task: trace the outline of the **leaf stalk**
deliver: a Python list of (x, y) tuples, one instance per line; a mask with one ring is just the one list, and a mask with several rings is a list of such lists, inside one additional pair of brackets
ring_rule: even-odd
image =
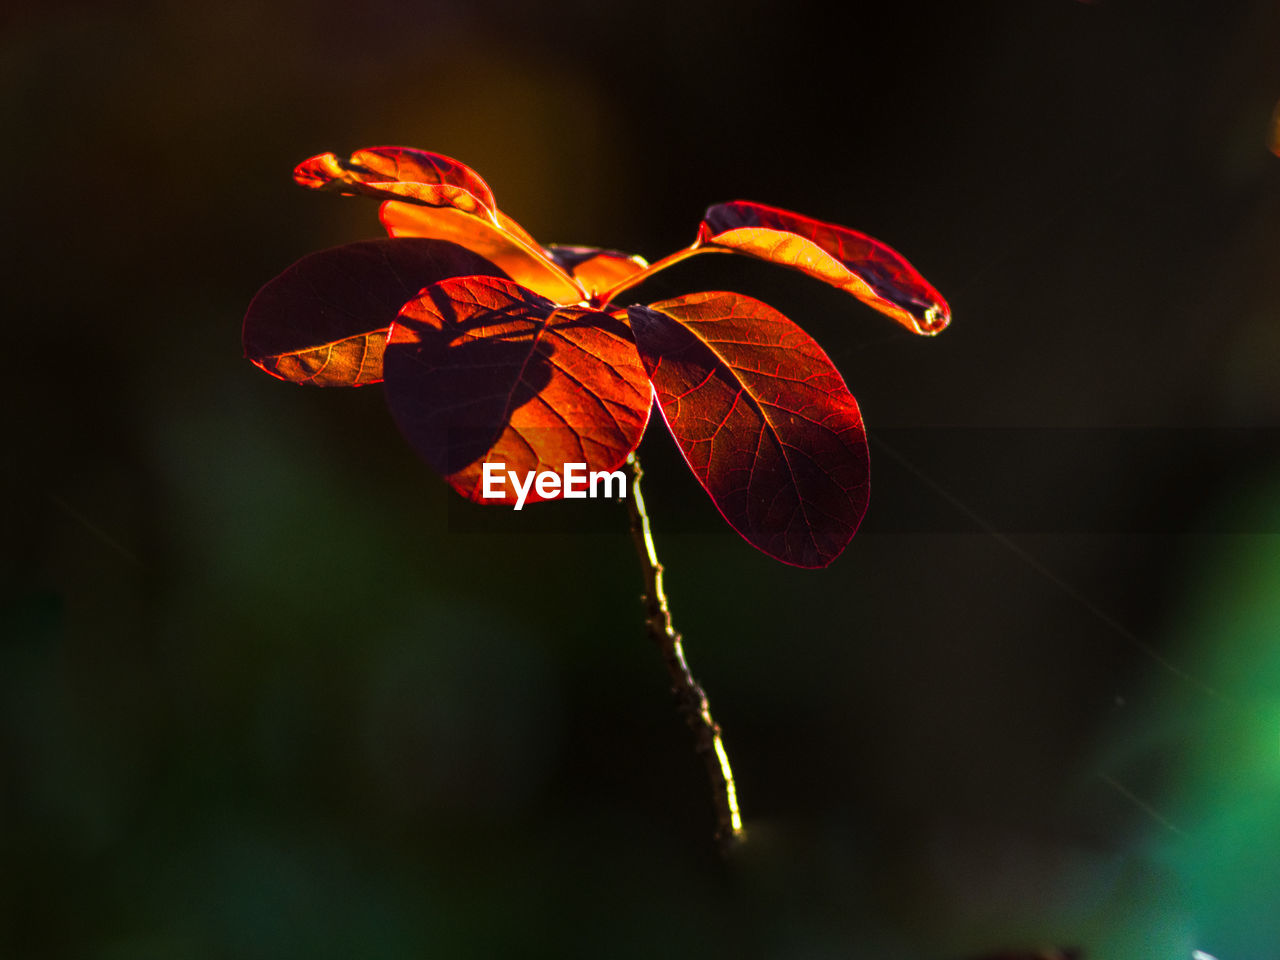
[(726, 249), (700, 245), (696, 242), (689, 247), (681, 249), (659, 260), (640, 271), (627, 277), (595, 299), (602, 304), (609, 304), (622, 293), (638, 285), (655, 274), (688, 258), (701, 253), (731, 253)]
[(641, 489), (642, 468), (638, 457), (634, 452), (626, 458), (631, 471), (630, 495), (627, 499), (631, 533), (640, 560), (645, 582), (646, 627), (651, 638), (659, 648), (669, 675), (678, 710), (693, 734), (695, 752), (703, 758), (712, 790), (712, 798), (717, 818), (716, 839), (726, 853), (745, 838), (733, 774), (720, 727), (713, 718), (706, 693), (693, 677), (684, 654), (681, 635), (674, 629), (664, 588), (664, 569), (657, 557), (648, 516)]

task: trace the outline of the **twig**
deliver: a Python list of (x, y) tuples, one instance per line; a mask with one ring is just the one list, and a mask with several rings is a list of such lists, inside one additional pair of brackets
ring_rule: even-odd
[(640, 559), (645, 580), (646, 625), (650, 636), (659, 648), (670, 677), (678, 710), (693, 733), (696, 752), (703, 757), (711, 784), (718, 825), (716, 837), (724, 851), (730, 849), (744, 838), (744, 834), (733, 775), (719, 726), (713, 719), (705, 692), (692, 676), (683, 652), (681, 635), (673, 628), (669, 609), (663, 586), (663, 567), (658, 561), (640, 484), (643, 473), (638, 457), (632, 452), (627, 461), (631, 468), (631, 488), (628, 503), (631, 533)]

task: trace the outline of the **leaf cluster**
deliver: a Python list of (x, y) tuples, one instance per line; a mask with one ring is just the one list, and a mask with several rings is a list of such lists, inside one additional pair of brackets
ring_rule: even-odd
[(360, 386), (383, 381), (392, 416), (409, 442), (462, 496), (487, 504), (515, 499), (482, 499), (482, 466), (501, 462), (510, 472), (562, 471), (566, 463), (584, 463), (589, 471), (615, 471), (638, 446), (654, 401), (691, 470), (730, 525), (755, 547), (787, 564), (821, 568), (839, 556), (858, 528), (869, 496), (869, 459), (862, 419), (855, 399), (827, 355), (798, 325), (763, 302), (735, 292), (697, 292), (650, 304), (619, 305), (620, 295), (672, 264), (704, 252), (737, 253), (789, 267), (843, 290), (920, 335), (935, 335), (951, 320), (947, 303), (905, 258), (884, 243), (856, 231), (757, 203), (738, 201), (709, 207), (692, 244), (651, 265), (640, 256), (595, 247), (542, 245), (497, 206), (488, 184), (470, 167), (442, 155), (403, 147), (373, 147), (342, 158), (327, 152), (297, 166), (294, 179), (306, 188), (376, 198), (387, 238), (348, 244), (306, 256), (263, 287), (248, 309), (243, 329), (246, 356), (279, 379), (321, 386)]

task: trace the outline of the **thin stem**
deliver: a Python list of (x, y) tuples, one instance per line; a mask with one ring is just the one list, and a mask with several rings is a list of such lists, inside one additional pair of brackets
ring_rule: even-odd
[(648, 279), (656, 273), (697, 254), (706, 253), (728, 253), (733, 251), (715, 247), (701, 246), (696, 244), (663, 258), (640, 271), (627, 277), (595, 299), (602, 304), (607, 304), (613, 301), (618, 295)]
[(663, 568), (657, 559), (649, 521), (640, 487), (643, 472), (638, 457), (632, 452), (627, 461), (631, 468), (631, 494), (628, 500), (631, 533), (640, 559), (645, 581), (646, 624), (650, 637), (659, 647), (670, 678), (679, 711), (694, 734), (695, 752), (703, 757), (711, 784), (718, 825), (715, 837), (726, 851), (743, 839), (744, 834), (733, 775), (719, 726), (713, 719), (705, 692), (692, 676), (684, 655), (681, 636), (673, 627), (663, 584)]

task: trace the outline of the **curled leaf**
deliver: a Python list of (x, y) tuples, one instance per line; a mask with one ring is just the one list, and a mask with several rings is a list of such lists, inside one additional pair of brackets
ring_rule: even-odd
[[(483, 498), (483, 464), (499, 464), (523, 478), (532, 471), (562, 471), (567, 463), (583, 463), (587, 471), (616, 471), (639, 443), (651, 406), (651, 390), (626, 324), (610, 315), (575, 306), (563, 307), (509, 280), (463, 276), (435, 284), (406, 305), (393, 325), (384, 360), (387, 399), (395, 421), (412, 446), (464, 496), (481, 503), (516, 503), (517, 496), (508, 482), (497, 499)], [(527, 501), (558, 498), (530, 489)]]
[(860, 413), (841, 376), (818, 345), (794, 323), (770, 306), (740, 294), (716, 292), (694, 294), (626, 310), (638, 349), (653, 384), (664, 419), (690, 467), (727, 521), (753, 546), (783, 562), (802, 567), (825, 567), (846, 548), (862, 519), (869, 497), (869, 456)]
[(643, 257), (618, 251), (586, 246), (562, 245), (552, 245), (544, 248), (548, 256), (571, 275), (593, 297), (602, 294), (614, 287), (621, 281), (640, 272), (650, 265)]
[(695, 245), (727, 249), (793, 268), (847, 292), (918, 334), (934, 335), (950, 323), (950, 310), (945, 300), (901, 254), (879, 240), (842, 226), (823, 222), (794, 213), (744, 200), (710, 207), (701, 223)]
[(382, 359), (388, 329), (405, 303), (416, 297), (423, 288), (448, 277), (478, 275), (502, 276), (501, 270), (485, 259), (454, 244), (433, 240), (396, 240), (382, 239), (344, 245), (305, 256), (263, 287), (251, 303), (244, 319), (243, 340), (246, 357), (266, 372), (283, 380), (323, 386), (358, 386), (382, 380)]
[(464, 164), (443, 155), (404, 147), (372, 147), (358, 150), (345, 160), (332, 153), (324, 153), (303, 161), (294, 170), (294, 180), (307, 188), (333, 190), (347, 195), (360, 194), (387, 199), (396, 198), (433, 207), (448, 207), (492, 218), (497, 207), (492, 192), (480, 175)]
[(579, 303), (587, 298), (583, 288), (546, 255), (524, 228), (498, 209), (489, 185), (470, 167), (444, 155), (402, 147), (372, 147), (355, 151), (347, 160), (328, 152), (305, 160), (294, 170), (294, 180), (306, 187), (375, 197), (385, 201), (380, 209), (381, 221), (390, 236), (445, 240), (466, 247), (493, 262), (518, 282), (560, 303)]

